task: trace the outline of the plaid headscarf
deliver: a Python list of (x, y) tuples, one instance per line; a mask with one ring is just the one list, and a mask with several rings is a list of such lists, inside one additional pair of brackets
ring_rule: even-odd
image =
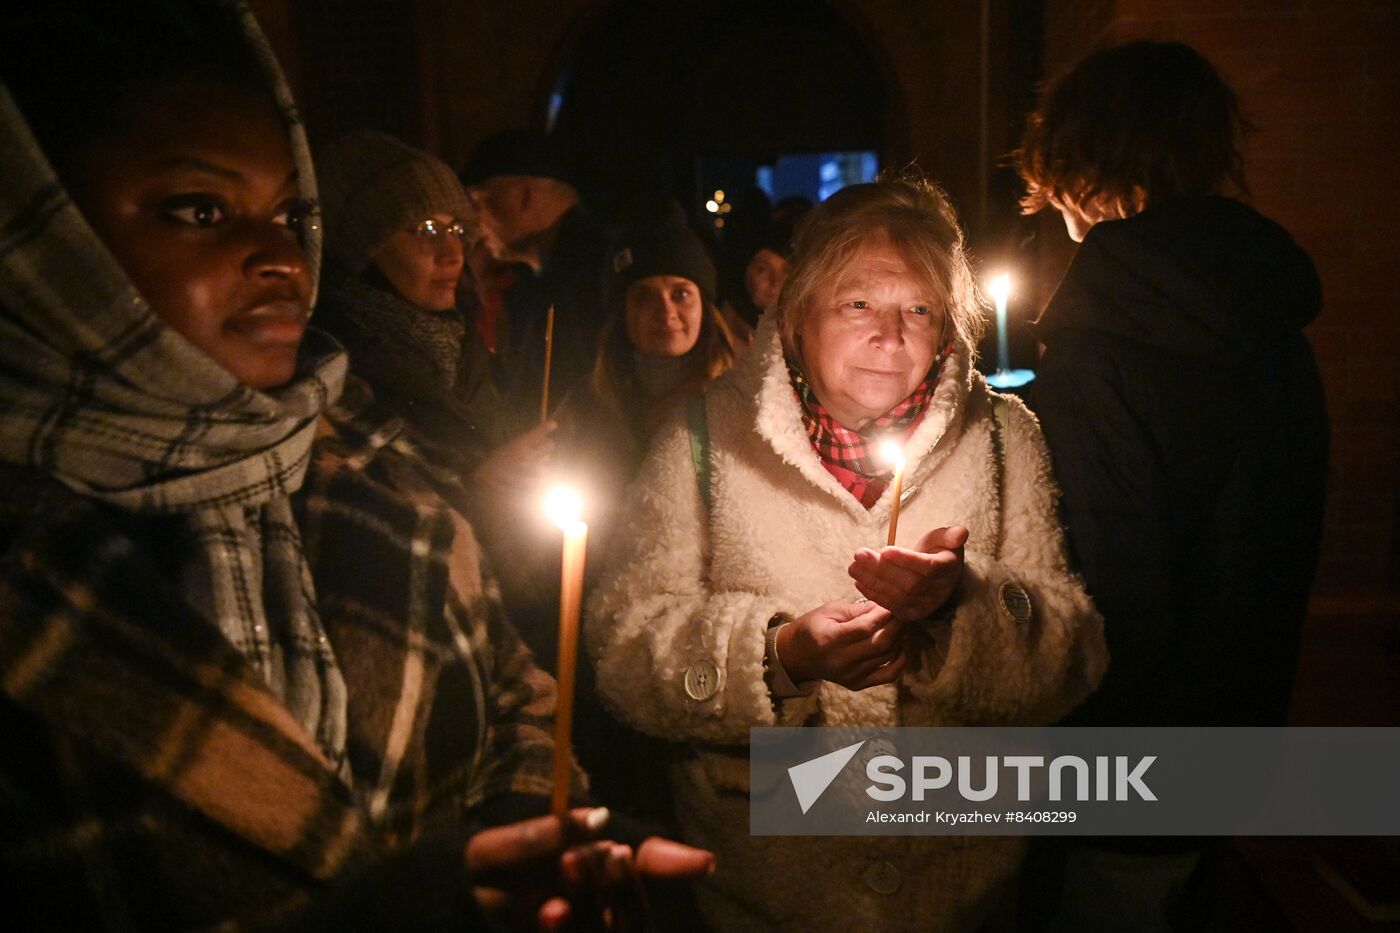
[(814, 449), (826, 469), (869, 510), (874, 506), (893, 477), (893, 467), (878, 456), (878, 445), (887, 439), (901, 443), (911, 436), (924, 417), (935, 390), (946, 350), (936, 358), (928, 374), (905, 399), (858, 431), (848, 429), (835, 420), (820, 402), (807, 379), (795, 362), (789, 358), (787, 362), (791, 383), (801, 404), (803, 421)]
[[(201, 555), (181, 582), (188, 598), (257, 669), (272, 690), (335, 763), (345, 761), (346, 689), (315, 608), (314, 592), (288, 496), (301, 485), (320, 413), (341, 391), (347, 361), (336, 345), (326, 337), (308, 334), (295, 382), (265, 393), (248, 388), (156, 317), (77, 209), (46, 159), (6, 87), (0, 86), (0, 275), (0, 460), (50, 475), (79, 493), (136, 513), (181, 513), (198, 539)], [(289, 127), (303, 195), (315, 197), (314, 178), (303, 130), (275, 61), (250, 14), (239, 4), (241, 16)], [(307, 247), (314, 274), (320, 243), (314, 230)]]

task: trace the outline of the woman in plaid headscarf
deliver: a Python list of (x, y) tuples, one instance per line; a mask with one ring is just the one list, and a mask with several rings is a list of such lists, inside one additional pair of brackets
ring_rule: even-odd
[[(1017, 400), (994, 395), (972, 365), (981, 314), (957, 221), (943, 193), (921, 179), (901, 178), (846, 188), (815, 209), (799, 232), (790, 275), (745, 357), (710, 387), (702, 407), (664, 427), (643, 466), (591, 610), (587, 634), (603, 698), (628, 721), (651, 734), (694, 742), (695, 753), (671, 769), (679, 819), (690, 840), (717, 851), (721, 871), (702, 891), (702, 907), (716, 930), (976, 929), (1006, 894), (1024, 847), (1015, 838), (906, 839), (750, 837), (748, 729), (765, 725), (855, 726), (1036, 724), (1053, 722), (1089, 694), (1106, 667), (1100, 621), (1066, 557), (1046, 451), (1035, 421)], [(874, 452), (882, 439), (897, 442), (907, 461), (896, 547), (883, 547), (892, 507), (891, 467)]]
[[(329, 409), (345, 381), (345, 354), (307, 326), (319, 247), (311, 203), (315, 184), (302, 133), (274, 63), (244, 7), (225, 2), (53, 0), (5, 9), (0, 26), (0, 543), (0, 892), (7, 929), (361, 928), (484, 929), (477, 903), (506, 904), (558, 892), (557, 877), (518, 868), (532, 857), (544, 868), (561, 852), (566, 826), (550, 818), (517, 823), (550, 789), (552, 686), (505, 622), (469, 530), (416, 476), (396, 423)], [(626, 872), (631, 854), (612, 846), (561, 867)], [(580, 838), (597, 826), (599, 811), (575, 811), (566, 828)]]

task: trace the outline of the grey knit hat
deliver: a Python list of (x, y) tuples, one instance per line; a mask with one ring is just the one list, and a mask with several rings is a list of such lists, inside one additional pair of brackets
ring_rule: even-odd
[(357, 130), (334, 139), (314, 153), (325, 234), (325, 252), (330, 261), (349, 274), (359, 274), (368, 264), (372, 253), (393, 233), (434, 214), (449, 214), (470, 227), (476, 222), (474, 211), (456, 174), (444, 162), (385, 133)]

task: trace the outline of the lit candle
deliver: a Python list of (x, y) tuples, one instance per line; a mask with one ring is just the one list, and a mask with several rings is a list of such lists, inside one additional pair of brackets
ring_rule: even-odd
[(901, 447), (893, 441), (887, 440), (880, 445), (880, 451), (884, 460), (894, 466), (894, 474), (892, 483), (893, 491), (887, 545), (892, 547), (895, 543), (900, 507), (900, 501), (906, 461)]
[(550, 518), (564, 532), (559, 623), (557, 695), (554, 737), (554, 758), (551, 812), (562, 819), (567, 813), (572, 767), (571, 744), (572, 720), (578, 649), (578, 635), (584, 572), (587, 526), (581, 519), (582, 499), (571, 487), (554, 486), (546, 494), (546, 511)]
[(548, 418), (548, 411), (550, 380), (552, 357), (552, 346), (554, 326), (555, 310), (554, 305), (551, 304), (548, 309), (547, 316), (541, 402), (540, 411), (540, 424), (544, 424)]
[(1010, 275), (1001, 274), (990, 278), (989, 289), (995, 303), (997, 334), (997, 372), (1002, 373), (1010, 372), (1008, 327), (1008, 300), (1011, 287)]
[(1027, 369), (1011, 369), (1009, 350), (1008, 301), (1011, 290), (1011, 277), (1006, 274), (999, 274), (987, 280), (987, 289), (995, 303), (997, 335), (997, 369), (986, 378), (989, 385), (999, 390), (1012, 390), (1025, 385), (1035, 378), (1034, 371)]

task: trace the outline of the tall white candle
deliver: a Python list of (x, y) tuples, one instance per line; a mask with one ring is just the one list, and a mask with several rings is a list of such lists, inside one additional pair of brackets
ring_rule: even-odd
[(1010, 371), (1008, 325), (1008, 301), (1011, 288), (1010, 275), (1001, 274), (989, 279), (989, 290), (995, 302), (997, 337), (997, 372), (1006, 372)]
[(562, 560), (559, 622), (557, 696), (555, 720), (551, 812), (562, 819), (567, 813), (572, 767), (572, 721), (578, 653), (578, 635), (585, 562), (587, 524), (581, 520), (582, 502), (577, 492), (566, 486), (555, 486), (546, 495), (546, 509), (551, 519), (564, 532)]

